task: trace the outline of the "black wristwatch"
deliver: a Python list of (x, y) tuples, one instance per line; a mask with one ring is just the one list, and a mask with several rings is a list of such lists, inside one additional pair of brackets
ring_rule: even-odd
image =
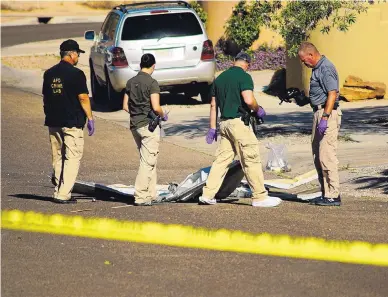
[(322, 117), (330, 117), (330, 114), (323, 112)]

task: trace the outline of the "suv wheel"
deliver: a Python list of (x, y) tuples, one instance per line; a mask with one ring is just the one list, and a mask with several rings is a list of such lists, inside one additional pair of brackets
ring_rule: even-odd
[(109, 107), (114, 110), (118, 110), (122, 108), (122, 105), (124, 92), (116, 92), (113, 87), (110, 81), (108, 73), (107, 72), (105, 73), (106, 77), (107, 91), (107, 95), (108, 99)]
[(185, 89), (184, 93), (186, 96), (191, 98), (196, 96), (200, 93), (199, 92), (192, 88), (190, 88), (186, 90)]
[(210, 89), (210, 87), (206, 85), (206, 86), (201, 87), (200, 91), (201, 101), (206, 104), (211, 102)]
[(90, 74), (91, 88), (93, 101), (96, 103), (102, 103), (104, 98), (106, 94), (106, 91), (104, 87), (100, 86), (100, 85), (95, 75), (94, 70), (92, 65), (90, 63)]

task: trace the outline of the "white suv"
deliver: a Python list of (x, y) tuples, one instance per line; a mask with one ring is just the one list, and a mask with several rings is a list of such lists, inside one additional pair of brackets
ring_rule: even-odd
[(200, 94), (203, 102), (209, 103), (209, 87), (214, 79), (216, 68), (214, 51), (212, 42), (208, 38), (204, 26), (199, 17), (186, 1), (157, 1), (155, 2), (143, 2), (118, 6), (112, 9), (103, 23), (100, 33), (96, 35), (94, 31), (85, 31), (85, 39), (94, 40), (89, 59), (90, 66), (92, 95), (95, 100), (101, 102), (107, 101), (114, 106), (121, 101), (127, 81), (138, 73), (141, 56), (146, 53), (152, 53), (156, 60), (156, 67), (153, 76), (158, 82), (162, 91), (169, 91), (174, 94), (183, 92), (190, 97)]

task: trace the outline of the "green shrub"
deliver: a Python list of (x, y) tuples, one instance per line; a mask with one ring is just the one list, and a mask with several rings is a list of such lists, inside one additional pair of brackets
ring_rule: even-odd
[(283, 9), (277, 11), (270, 16), (270, 26), (282, 36), (286, 43), (288, 48), (287, 52), (289, 56), (296, 56), (298, 47), (302, 42), (307, 40), (314, 29), (319, 28), (322, 34), (329, 33), (332, 27), (344, 32), (348, 30), (351, 25), (356, 22), (356, 13), (366, 12), (368, 4), (358, 1), (346, 1), (331, 0), (327, 1), (292, 1), (287, 3)]
[(260, 27), (267, 23), (269, 20), (269, 14), (274, 13), (276, 9), (280, 6), (280, 1), (265, 2), (255, 1), (240, 1), (235, 7), (232, 15), (225, 24), (225, 30), (226, 38), (236, 43), (241, 50), (247, 50), (259, 36), (260, 32)]
[(307, 40), (314, 29), (319, 28), (323, 34), (329, 33), (332, 27), (344, 32), (356, 21), (356, 15), (367, 11), (368, 4), (363, 1), (351, 1), (324, 0), (320, 1), (289, 1), (281, 5), (281, 1), (240, 1), (235, 7), (232, 15), (228, 20), (225, 26), (225, 30), (226, 38), (233, 41), (238, 45), (240, 50), (247, 50), (259, 36), (260, 32), (260, 27), (267, 26), (280, 34), (285, 41), (288, 49), (287, 54), (291, 57), (297, 55), (297, 49), (302, 42)]
[(193, 8), (200, 18), (203, 23), (206, 24), (208, 16), (207, 13), (197, 1), (192, 1), (188, 4), (190, 4), (192, 8)]

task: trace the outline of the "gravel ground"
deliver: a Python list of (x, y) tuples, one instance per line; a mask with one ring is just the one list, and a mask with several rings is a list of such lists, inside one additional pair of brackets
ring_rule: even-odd
[(388, 201), (388, 165), (383, 165), (379, 166), (368, 167), (348, 168), (343, 170), (346, 172), (347, 178), (341, 185), (341, 192), (348, 194), (348, 196), (367, 198), (371, 197), (376, 198), (382, 198), (382, 201)]

